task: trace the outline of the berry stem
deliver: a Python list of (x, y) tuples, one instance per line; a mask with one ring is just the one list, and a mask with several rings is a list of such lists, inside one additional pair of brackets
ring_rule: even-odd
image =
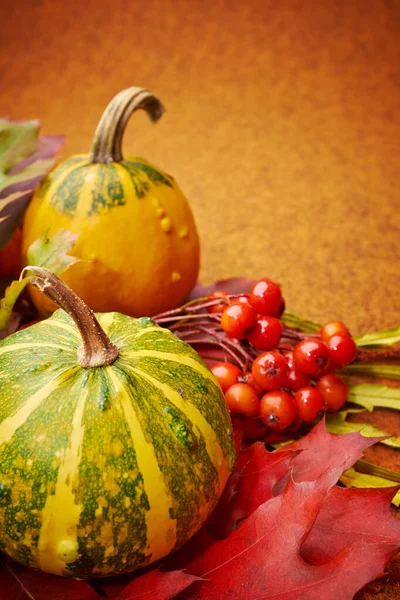
[(162, 317), (157, 316), (152, 319), (158, 324), (163, 324), (171, 322), (182, 321), (182, 323), (189, 319), (191, 320), (208, 319), (211, 321), (218, 321), (218, 317), (212, 314), (207, 315), (203, 313), (195, 313), (191, 314), (185, 314), (187, 315), (180, 314), (168, 316), (160, 316)]
[(394, 360), (400, 358), (400, 349), (376, 350), (365, 350), (359, 349), (354, 363), (367, 362), (373, 362), (377, 360)]
[[(160, 313), (152, 318), (156, 323), (173, 331), (177, 336), (191, 344), (213, 343), (222, 349), (244, 370), (250, 368), (254, 360), (259, 354), (246, 340), (233, 340), (226, 335), (221, 326), (221, 318), (219, 314), (206, 312), (208, 308), (221, 303), (221, 298), (215, 298), (203, 297), (192, 300), (177, 308)], [(290, 326), (284, 326), (282, 338), (290, 340), (299, 341), (313, 337), (318, 337), (308, 333), (304, 333)], [(224, 298), (228, 304), (244, 297), (248, 298), (249, 294), (227, 294)], [(204, 339), (201, 334), (205, 334)]]
[[(213, 331), (204, 327), (198, 327), (199, 330), (210, 335), (216, 339), (221, 347), (229, 352), (233, 356), (235, 356), (237, 361), (243, 369), (247, 361), (252, 359), (250, 356), (244, 349), (240, 344), (233, 341), (226, 337), (225, 339), (221, 333), (216, 332), (218, 331)], [(236, 352), (243, 356), (244, 360), (237, 358)]]
[[(221, 298), (210, 300), (207, 297), (197, 298), (190, 301), (175, 309), (173, 309), (160, 313), (152, 318), (159, 324), (163, 318), (163, 322), (167, 322), (168, 318), (177, 315), (186, 315), (189, 313), (202, 311), (207, 308), (221, 303)], [(243, 297), (247, 297), (247, 294), (227, 294), (224, 299), (228, 302)], [(216, 315), (210, 315), (211, 317)]]
[[(194, 299), (175, 309), (160, 313), (153, 318), (160, 326), (167, 327), (182, 339), (193, 345), (207, 343), (217, 345), (227, 353), (243, 369), (251, 367), (252, 363), (259, 353), (246, 340), (236, 341), (229, 338), (222, 329), (220, 313), (209, 313), (207, 309), (221, 303), (221, 298), (209, 298), (208, 296)], [(400, 355), (400, 349), (376, 350), (369, 350), (359, 349), (354, 364), (373, 362), (377, 360), (398, 359)], [(319, 340), (321, 336), (317, 333), (304, 332), (288, 325), (284, 325), (282, 334), (280, 347), (284, 347), (285, 342), (291, 346), (295, 342), (312, 339)], [(227, 304), (244, 297), (248, 298), (249, 294), (227, 294), (224, 298)]]
[(288, 326), (284, 325), (282, 336), (291, 339), (299, 340), (303, 340), (313, 338), (319, 338), (319, 336), (318, 335), (302, 332)]

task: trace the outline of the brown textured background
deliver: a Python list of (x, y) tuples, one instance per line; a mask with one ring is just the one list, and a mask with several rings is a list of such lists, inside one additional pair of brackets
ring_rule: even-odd
[[(106, 104), (116, 92), (131, 85), (145, 86), (159, 95), (168, 110), (159, 125), (151, 126), (143, 114), (135, 114), (125, 136), (125, 149), (145, 157), (174, 175), (191, 202), (202, 240), (202, 282), (238, 275), (257, 277), (264, 275), (281, 282), (289, 309), (319, 321), (340, 317), (356, 333), (400, 324), (400, 222), (398, 213), (400, 181), (400, 2), (396, 0), (152, 0), (137, 2), (88, 0), (84, 3), (53, 0), (3, 0), (0, 23), (0, 114), (16, 119), (41, 118), (43, 133), (66, 133), (67, 140), (62, 156), (88, 150), (95, 126)], [(387, 411), (383, 417), (385, 425), (399, 435), (398, 424)], [(399, 459), (385, 451), (381, 463), (400, 467)]]

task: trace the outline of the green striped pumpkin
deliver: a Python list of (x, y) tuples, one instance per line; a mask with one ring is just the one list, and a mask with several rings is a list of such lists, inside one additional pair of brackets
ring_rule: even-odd
[(19, 562), (51, 573), (78, 578), (86, 578), (132, 571), (164, 556), (179, 547), (199, 529), (215, 506), (234, 464), (235, 453), (229, 416), (221, 390), (208, 368), (192, 348), (148, 318), (135, 319), (118, 313), (93, 314), (60, 280), (45, 269), (35, 268), (31, 280), (71, 313), (59, 309), (52, 317), (6, 338), (0, 345), (0, 549)]

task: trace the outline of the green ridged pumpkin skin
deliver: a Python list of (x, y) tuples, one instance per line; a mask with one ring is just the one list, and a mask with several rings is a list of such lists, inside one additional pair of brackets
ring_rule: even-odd
[(63, 310), (58, 310), (52, 317), (6, 338), (0, 345), (0, 549), (19, 562), (51, 573), (78, 578), (88, 578), (128, 572), (146, 565), (178, 548), (198, 530), (216, 505), (236, 459), (229, 415), (223, 395), (212, 373), (192, 348), (147, 318), (134, 319), (114, 312), (96, 315), (106, 334), (119, 347), (119, 356), (111, 366), (85, 369), (77, 365), (77, 351), (82, 341), (75, 323)]

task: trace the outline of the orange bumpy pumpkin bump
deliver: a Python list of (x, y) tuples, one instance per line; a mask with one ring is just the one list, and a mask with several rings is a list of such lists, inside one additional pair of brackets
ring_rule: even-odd
[[(31, 243), (46, 231), (50, 237), (61, 227), (79, 235), (72, 254), (81, 260), (70, 267), (61, 277), (94, 310), (100, 312), (116, 311), (133, 316), (152, 315), (177, 306), (183, 302), (196, 282), (199, 269), (199, 241), (195, 223), (189, 204), (173, 178), (144, 159), (131, 156), (122, 156), (121, 147), (123, 133), (130, 115), (138, 108), (145, 109), (152, 121), (158, 121), (163, 111), (161, 103), (151, 92), (133, 87), (119, 93), (107, 107), (96, 130), (90, 154), (73, 156), (56, 166), (40, 184), (27, 210), (23, 226), (22, 252), (23, 264), (27, 264), (27, 252)], [(43, 315), (53, 312), (57, 306), (32, 287), (30, 291), (34, 303)]]

